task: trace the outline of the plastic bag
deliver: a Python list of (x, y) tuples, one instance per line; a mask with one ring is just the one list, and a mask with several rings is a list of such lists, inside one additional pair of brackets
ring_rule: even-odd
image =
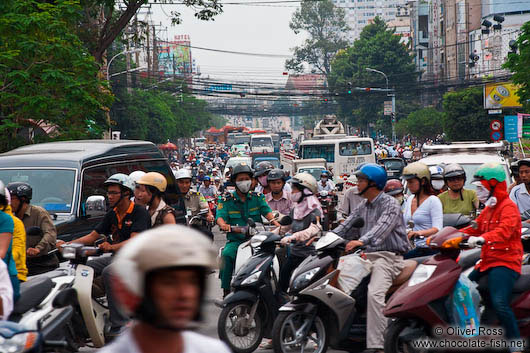
[(473, 282), (465, 275), (461, 274), (454, 288), (452, 293), (447, 302), (448, 311), (452, 317), (452, 322), (460, 327), (464, 331), (463, 337), (473, 337), (478, 335), (480, 323), (480, 294), (477, 288), (477, 284)]
[(338, 283), (345, 293), (350, 295), (363, 279), (371, 273), (372, 267), (372, 263), (368, 260), (364, 259), (357, 254), (349, 254), (351, 255), (342, 256), (339, 261), (337, 268), (340, 271), (338, 279)]

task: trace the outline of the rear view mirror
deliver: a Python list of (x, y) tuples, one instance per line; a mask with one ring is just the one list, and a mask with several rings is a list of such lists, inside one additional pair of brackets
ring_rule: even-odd
[(352, 227), (357, 228), (362, 228), (364, 226), (365, 222), (363, 218), (362, 217), (358, 217), (355, 219), (354, 220), (352, 224)]
[(77, 293), (75, 289), (73, 288), (69, 288), (62, 290), (57, 293), (53, 300), (52, 305), (55, 308), (63, 308), (68, 306), (77, 304)]
[(42, 236), (43, 234), (42, 230), (41, 228), (37, 226), (33, 226), (33, 227), (28, 228), (26, 232), (26, 235), (31, 236)]
[(247, 222), (249, 226), (253, 228), (256, 227), (256, 223), (255, 222), (252, 218), (248, 218)]
[(293, 220), (290, 216), (287, 215), (282, 217), (281, 218), (279, 221), (280, 225), (285, 226), (292, 224)]
[(100, 195), (93, 195), (88, 197), (85, 203), (85, 215), (90, 218), (95, 218), (100, 217), (105, 215), (107, 211), (105, 197)]

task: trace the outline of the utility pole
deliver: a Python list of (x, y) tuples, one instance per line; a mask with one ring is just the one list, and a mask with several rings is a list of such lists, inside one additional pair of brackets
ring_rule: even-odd
[(131, 28), (127, 27), (126, 34), (126, 41), (127, 39), (126, 46), (126, 52), (127, 50), (126, 59), (126, 71), (127, 69), (126, 77), (127, 91), (129, 94), (132, 92), (131, 83), (132, 85), (131, 78), (131, 72), (130, 74), (131, 67), (131, 63), (130, 42), (130, 37), (129, 33), (130, 33), (129, 29)]
[(148, 82), (149, 82), (151, 75), (151, 62), (150, 43), (150, 31), (149, 26), (147, 26), (146, 37), (147, 46), (146, 50), (147, 56), (147, 74)]
[(156, 33), (155, 29), (155, 25), (152, 26), (153, 32), (153, 73), (156, 77), (157, 80), (158, 78), (159, 67), (158, 64), (158, 53)]

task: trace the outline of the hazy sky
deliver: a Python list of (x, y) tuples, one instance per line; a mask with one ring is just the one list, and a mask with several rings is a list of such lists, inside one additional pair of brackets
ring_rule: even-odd
[[(193, 12), (186, 9), (181, 6), (154, 4), (151, 9), (153, 22), (168, 27), (168, 36), (170, 41), (175, 35), (186, 34), (191, 35), (191, 45), (201, 47), (242, 52), (290, 55), (292, 47), (300, 44), (304, 38), (302, 34), (296, 36), (289, 26), (290, 19), (296, 7), (274, 7), (225, 5), (223, 13), (216, 17), (214, 21), (200, 21), (193, 16)], [(283, 75), (285, 58), (279, 58), (247, 56), (192, 49), (192, 56), (196, 59), (203, 77), (220, 78), (238, 80), (276, 82), (280, 83), (287, 79)], [(172, 27), (168, 16), (172, 9), (182, 12), (183, 24)]]

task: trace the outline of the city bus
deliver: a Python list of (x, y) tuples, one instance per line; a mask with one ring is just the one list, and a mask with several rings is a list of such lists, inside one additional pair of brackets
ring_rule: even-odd
[(328, 168), (332, 168), (333, 173), (335, 177), (346, 174), (352, 174), (356, 166), (362, 163), (375, 163), (374, 143), (371, 138), (348, 136), (337, 137), (330, 135), (324, 138), (305, 140), (300, 144), (299, 155), (300, 159), (324, 158), (327, 162)]

